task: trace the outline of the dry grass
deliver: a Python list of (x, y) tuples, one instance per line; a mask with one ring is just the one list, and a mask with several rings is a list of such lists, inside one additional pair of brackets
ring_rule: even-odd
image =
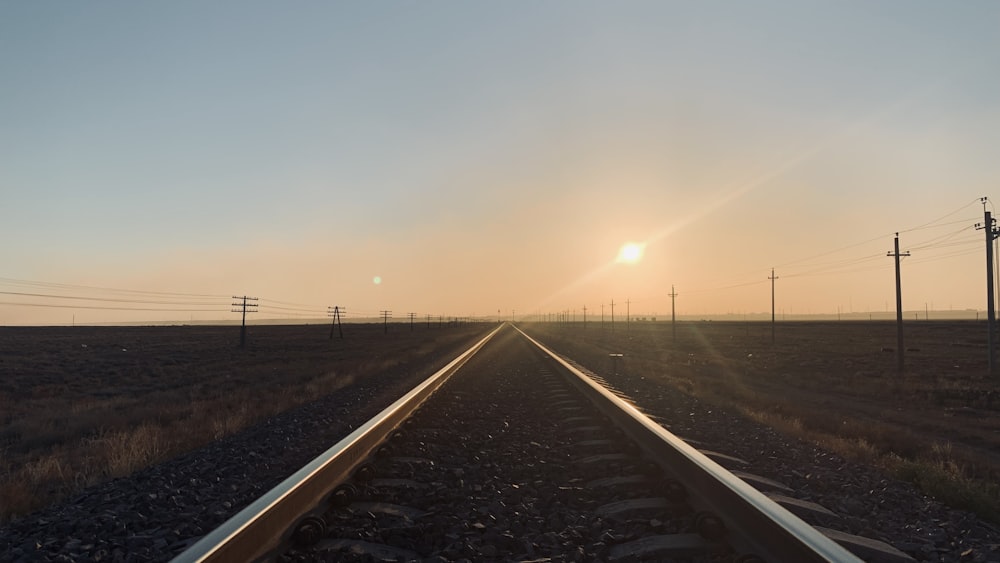
[(228, 327), (44, 328), (0, 329), (0, 460), (0, 521), (25, 513), (98, 482), (127, 474), (232, 434), (260, 420), (318, 398), (356, 382), (404, 366), (417, 373), (430, 373), (434, 363), (449, 359), (486, 329), (471, 325), (383, 335), (381, 326), (351, 325), (347, 340), (327, 340), (328, 327), (252, 327), (249, 348), (239, 350), (237, 333)]
[(676, 342), (671, 339), (669, 324), (634, 323), (628, 334), (569, 326), (537, 325), (529, 329), (548, 345), (597, 372), (609, 374), (607, 353), (624, 353), (623, 373), (659, 379), (700, 399), (740, 413), (789, 436), (810, 441), (843, 457), (881, 467), (951, 506), (970, 510), (1000, 523), (1000, 455), (1000, 413), (1000, 384), (987, 377), (985, 341), (978, 338), (985, 328), (981, 323), (931, 323), (907, 326), (908, 370), (902, 377), (895, 372), (895, 354), (882, 351), (895, 344), (894, 326), (888, 323), (797, 323), (779, 327), (777, 344), (771, 345), (769, 325), (746, 325), (742, 323), (683, 323)]
[(103, 431), (91, 438), (84, 440), (88, 448), (93, 454), (92, 466), (108, 477), (116, 477), (130, 474), (134, 471), (159, 460), (166, 447), (166, 433), (161, 426), (149, 424), (142, 424), (138, 428), (118, 431)]
[(951, 443), (932, 443), (926, 457), (906, 459), (895, 453), (884, 451), (864, 438), (840, 436), (807, 429), (799, 419), (766, 412), (742, 409), (744, 414), (752, 420), (771, 427), (787, 436), (812, 442), (847, 459), (883, 468), (900, 479), (914, 484), (924, 492), (949, 505), (970, 510), (994, 522), (1000, 522), (1000, 487), (994, 482), (969, 477), (969, 472), (954, 455)]

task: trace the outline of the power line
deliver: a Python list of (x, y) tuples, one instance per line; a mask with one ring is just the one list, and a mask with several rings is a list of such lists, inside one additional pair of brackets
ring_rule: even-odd
[(972, 231), (974, 234), (974, 227), (970, 222), (960, 229), (930, 239), (911, 248), (912, 249), (920, 248), (920, 249), (933, 247), (946, 242), (955, 237), (967, 231)]
[(81, 289), (116, 292), (132, 294), (166, 296), (193, 297), (219, 299), (227, 299), (229, 296), (216, 294), (204, 294), (173, 292), (165, 292), (112, 288), (93, 286), (26, 280), (12, 278), (0, 277), (0, 283), (4, 283), (42, 287), (66, 289)]
[(314, 313), (318, 315), (322, 315), (326, 313), (320, 309), (301, 309), (294, 307), (280, 307), (276, 305), (262, 305), (260, 306), (264, 309), (276, 309), (280, 311), (293, 311), (303, 313)]
[[(815, 255), (777, 265), (776, 267), (781, 268), (816, 258), (843, 251), (852, 248), (881, 240), (890, 235), (892, 233), (885, 233), (858, 243), (854, 243)], [(940, 221), (955, 214), (980, 201), (978, 197), (962, 205), (962, 206), (933, 220), (911, 228), (898, 231), (904, 233), (911, 232), (928, 228), (936, 228), (954, 223), (948, 223), (937, 225)]]
[(123, 307), (98, 306), (76, 305), (69, 305), (47, 304), (0, 301), (0, 305), (53, 308), (74, 309), (103, 310), (132, 311), (182, 312), (225, 312), (230, 310), (224, 309), (187, 309), (145, 308)]
[(957, 209), (934, 220), (912, 228), (901, 231), (899, 232), (910, 232), (922, 229), (939, 222), (939, 221), (955, 214), (974, 204), (981, 202), (982, 198), (977, 197)]
[(934, 262), (951, 258), (974, 255), (979, 254), (982, 250), (977, 248), (976, 249), (957, 251), (931, 258), (927, 258), (915, 259), (908, 261), (911, 264), (920, 264), (930, 262)]
[(688, 294), (696, 294), (717, 291), (762, 284), (765, 283), (765, 280), (757, 280), (755, 281), (741, 283), (725, 286), (713, 288), (701, 289), (697, 289), (688, 291)]
[(207, 305), (205, 306), (217, 305), (218, 303), (185, 302), (171, 301), (154, 301), (126, 299), (101, 298), (97, 297), (67, 296), (60, 295), (20, 292), (0, 291), (0, 294), (7, 295), (38, 297), (56, 299), (75, 300), (124, 303), (153, 304), (176, 305)]
[(311, 310), (318, 309), (323, 309), (323, 307), (316, 305), (282, 301), (278, 300), (265, 298), (261, 298), (261, 303), (267, 302), (272, 303), (276, 303), (281, 305), (299, 308), (299, 307), (304, 308)]

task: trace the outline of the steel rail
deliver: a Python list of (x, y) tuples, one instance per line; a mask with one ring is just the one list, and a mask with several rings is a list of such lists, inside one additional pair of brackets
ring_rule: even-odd
[(318, 506), (335, 487), (347, 479), (351, 473), (387, 436), (505, 325), (501, 325), (401, 398), (315, 459), (202, 538), (171, 561), (179, 563), (223, 561), (255, 561), (266, 557), (290, 537), (296, 523)]
[(724, 522), (726, 529), (737, 532), (727, 534), (725, 540), (740, 552), (754, 554), (770, 562), (802, 563), (861, 562), (859, 558), (704, 455), (647, 417), (630, 404), (619, 398), (540, 343), (515, 326), (522, 335), (562, 366), (573, 377), (569, 378), (599, 410), (616, 424), (668, 473), (693, 493), (690, 502), (696, 509), (709, 511)]

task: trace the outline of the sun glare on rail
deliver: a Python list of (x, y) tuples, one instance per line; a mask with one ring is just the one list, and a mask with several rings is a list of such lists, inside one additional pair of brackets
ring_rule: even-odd
[(636, 243), (628, 242), (622, 246), (617, 257), (617, 261), (621, 263), (634, 264), (641, 260), (644, 249), (644, 245)]

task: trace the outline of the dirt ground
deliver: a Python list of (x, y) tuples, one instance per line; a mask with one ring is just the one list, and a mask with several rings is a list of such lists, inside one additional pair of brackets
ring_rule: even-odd
[[(248, 348), (239, 349), (239, 327), (90, 327), (0, 328), (0, 506), (19, 513), (101, 480), (127, 472), (236, 431), (257, 420), (353, 382), (404, 365), (425, 365), (431, 357), (459, 351), (489, 327), (474, 325), (436, 327), (394, 325), (385, 336), (380, 325), (346, 325), (344, 339), (329, 340), (329, 326), (248, 327)], [(896, 328), (892, 322), (778, 322), (772, 344), (770, 323), (684, 322), (673, 328), (669, 322), (618, 322), (613, 329), (595, 322), (523, 325), (543, 342), (594, 371), (657, 378), (693, 394), (746, 413), (777, 415), (817, 432), (869, 443), (879, 453), (919, 460), (947, 461), (969, 477), (1000, 482), (1000, 377), (988, 375), (985, 321), (912, 321), (905, 324), (905, 370), (897, 373)], [(624, 354), (613, 366), (610, 353)]]
[(494, 325), (421, 323), (389, 325), (387, 335), (382, 325), (343, 325), (344, 338), (330, 338), (330, 325), (248, 326), (246, 348), (239, 348), (240, 328), (231, 326), (117, 327), (0, 327), (0, 519), (36, 508), (96, 482), (126, 474), (237, 431), (258, 420), (351, 384), (361, 378), (380, 377), (394, 369), (425, 370), (438, 359), (451, 358)]
[(662, 378), (690, 392), (744, 412), (766, 413), (795, 420), (805, 428), (870, 444), (882, 455), (891, 454), (907, 459), (947, 461), (970, 477), (996, 482), (1000, 472), (1000, 375), (989, 376), (986, 323), (971, 321), (913, 321), (904, 323), (904, 371), (897, 372), (897, 334), (895, 322), (777, 322), (773, 342), (771, 323), (707, 322), (680, 322), (673, 328), (670, 322), (616, 322), (613, 330), (598, 323), (543, 324), (525, 325), (530, 334), (602, 375), (614, 371), (609, 353), (623, 354), (616, 367), (620, 373)]

